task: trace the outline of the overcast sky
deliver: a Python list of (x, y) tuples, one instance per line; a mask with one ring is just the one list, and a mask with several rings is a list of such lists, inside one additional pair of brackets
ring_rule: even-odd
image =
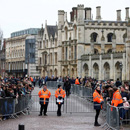
[(77, 7), (78, 4), (84, 4), (85, 7), (91, 7), (92, 9), (93, 19), (95, 19), (96, 15), (96, 6), (101, 6), (101, 16), (103, 20), (116, 20), (116, 10), (120, 9), (122, 10), (121, 14), (122, 20), (125, 20), (125, 7), (130, 7), (130, 0), (0, 0), (0, 27), (3, 31), (4, 34), (4, 38), (7, 38), (11, 36), (9, 35), (13, 32), (29, 28), (40, 28), (42, 23), (43, 23), (43, 27), (45, 24), (45, 20), (47, 20), (47, 24), (50, 25), (55, 25), (58, 18), (58, 10), (63, 10), (68, 13), (67, 14), (68, 20), (70, 20), (70, 12), (72, 9), (72, 7)]

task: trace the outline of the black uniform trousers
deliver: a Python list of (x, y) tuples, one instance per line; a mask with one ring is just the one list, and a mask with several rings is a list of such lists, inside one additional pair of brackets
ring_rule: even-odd
[(96, 125), (98, 122), (98, 118), (100, 113), (100, 109), (96, 109), (95, 122)]
[(41, 106), (40, 110), (40, 114), (41, 116), (44, 108), (44, 115), (46, 115), (47, 111), (48, 103), (44, 104), (40, 104)]
[(66, 90), (66, 96), (68, 97), (70, 94), (70, 89), (66, 89), (65, 92)]
[(57, 116), (61, 116), (61, 108), (62, 104), (56, 104), (58, 105)]

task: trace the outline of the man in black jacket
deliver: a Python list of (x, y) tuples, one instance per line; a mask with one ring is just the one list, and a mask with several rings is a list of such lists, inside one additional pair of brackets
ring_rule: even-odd
[(64, 84), (64, 86), (66, 93), (67, 98), (70, 94), (71, 84), (68, 78), (67, 78)]

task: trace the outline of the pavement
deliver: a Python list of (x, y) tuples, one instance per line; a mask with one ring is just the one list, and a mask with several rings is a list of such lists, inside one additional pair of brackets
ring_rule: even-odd
[[(61, 117), (57, 117), (56, 112), (47, 112), (48, 116), (43, 116), (39, 117), (38, 115), (39, 113), (38, 111), (36, 112), (30, 112), (30, 115), (20, 115), (19, 118), (15, 119), (10, 119), (5, 121), (1, 121), (0, 124), (0, 130), (18, 130), (18, 125), (21, 124), (25, 125), (25, 130), (96, 130), (103, 130), (103, 128), (101, 127), (94, 127), (95, 112), (89, 113), (69, 113), (63, 112)], [(40, 89), (37, 87), (36, 86), (32, 94), (36, 96)], [(105, 121), (100, 117), (99, 118), (99, 122), (102, 126), (103, 125)], [(51, 92), (53, 96), (56, 90), (50, 89), (49, 89)]]

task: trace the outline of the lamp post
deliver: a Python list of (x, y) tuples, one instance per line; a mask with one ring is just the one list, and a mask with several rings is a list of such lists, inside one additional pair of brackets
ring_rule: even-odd
[(120, 75), (120, 79), (122, 83), (122, 71), (123, 65), (121, 61), (119, 65), (120, 65), (121, 74)]
[(29, 64), (30, 52), (28, 55), (28, 67), (27, 67), (28, 69), (27, 74), (29, 78)]

